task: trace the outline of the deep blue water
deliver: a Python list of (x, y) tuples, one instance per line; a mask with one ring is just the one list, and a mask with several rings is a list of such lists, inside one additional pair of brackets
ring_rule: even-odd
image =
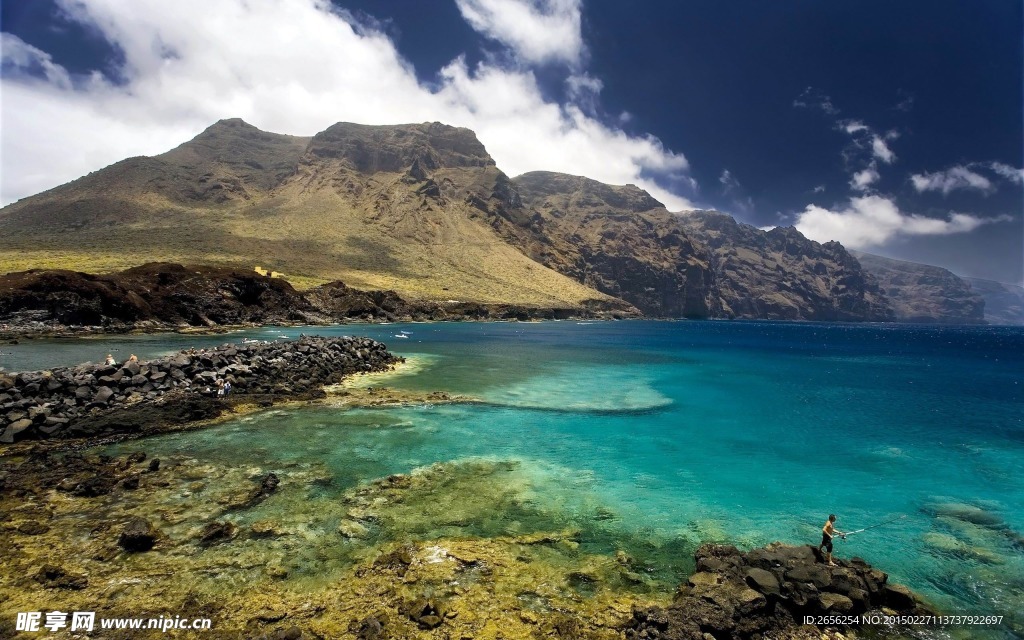
[[(864, 557), (950, 611), (1006, 615), (1020, 632), (1024, 599), (1024, 336), (1022, 328), (804, 324), (753, 322), (609, 322), (359, 325), (328, 328), (265, 329), (233, 335), (267, 338), (306, 333), (367, 335), (380, 339), (416, 364), (407, 374), (392, 376), (386, 384), (410, 389), (445, 390), (481, 397), (487, 404), (360, 410), (317, 408), (280, 411), (154, 441), (154, 447), (229, 460), (261, 455), (261, 463), (322, 459), (350, 484), (436, 462), (478, 458), (519, 460), (532, 476), (537, 500), (568, 511), (609, 508), (625, 530), (657, 540), (725, 541), (748, 547), (769, 542), (817, 543), (824, 518), (836, 512), (839, 530), (857, 529), (905, 514), (906, 518), (837, 543), (838, 555)], [(149, 357), (188, 346), (224, 342), (226, 337), (150, 336), (2, 346), (4, 367), (19, 369), (101, 359), (109, 349)]]

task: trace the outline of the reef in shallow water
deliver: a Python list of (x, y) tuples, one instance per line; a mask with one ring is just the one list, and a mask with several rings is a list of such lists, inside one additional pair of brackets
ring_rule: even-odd
[[(276, 468), (217, 464), (181, 454), (155, 459), (136, 451), (127, 455), (38, 455), (5, 463), (0, 511), (6, 555), (0, 575), (0, 636), (17, 638), (13, 623), (19, 611), (96, 611), (99, 617), (210, 617), (217, 638), (602, 638), (645, 637), (747, 637), (770, 630), (778, 637), (806, 637), (813, 629), (800, 628), (798, 614), (853, 611), (883, 605), (908, 610), (920, 606), (908, 591), (885, 586), (884, 575), (858, 563), (827, 571), (810, 549), (782, 547), (743, 554), (731, 547), (701, 547), (694, 571), (695, 540), (654, 540), (632, 532), (610, 511), (584, 497), (566, 503), (535, 490), (535, 475), (523, 462), (476, 460), (436, 465), (346, 488), (323, 465), (295, 462)], [(778, 578), (751, 582), (752, 567)], [(106, 638), (148, 637), (136, 631)]]

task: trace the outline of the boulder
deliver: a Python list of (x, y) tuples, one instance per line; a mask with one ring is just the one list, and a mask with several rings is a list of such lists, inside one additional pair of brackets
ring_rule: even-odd
[(830, 614), (848, 614), (854, 610), (854, 604), (852, 600), (846, 596), (839, 594), (830, 592), (820, 593), (819, 600), (823, 611)]
[(748, 571), (745, 577), (745, 581), (747, 585), (761, 593), (767, 595), (776, 596), (780, 595), (780, 585), (776, 576), (769, 571), (758, 568), (753, 568)]
[(0, 443), (9, 444), (26, 438), (32, 435), (31, 427), (33, 426), (33, 421), (27, 418), (23, 418), (15, 421), (9, 424), (0, 437)]
[(128, 522), (122, 530), (118, 540), (118, 545), (127, 551), (134, 552), (143, 552), (148, 551), (153, 548), (157, 540), (159, 533), (149, 521), (139, 517), (135, 517)]
[(785, 576), (789, 581), (807, 584), (811, 584), (817, 589), (824, 589), (830, 586), (832, 581), (831, 575), (829, 571), (826, 567), (818, 565), (802, 565), (790, 570), (785, 573)]
[(914, 608), (915, 604), (915, 599), (913, 594), (907, 587), (897, 584), (886, 584), (883, 588), (881, 592), (882, 603), (889, 608), (896, 610), (906, 610)]

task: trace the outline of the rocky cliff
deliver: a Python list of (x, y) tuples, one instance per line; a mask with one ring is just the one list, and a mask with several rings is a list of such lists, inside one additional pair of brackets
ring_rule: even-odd
[(535, 260), (588, 286), (631, 303), (647, 315), (661, 317), (715, 317), (721, 309), (710, 294), (713, 280), (706, 248), (693, 242), (682, 229), (677, 217), (646, 192), (632, 185), (610, 186), (584, 177), (545, 172), (532, 172), (515, 178), (511, 184), (523, 206), (505, 209), (492, 223), (507, 238)]
[(896, 260), (862, 252), (855, 252), (857, 258), (866, 270), (878, 280), (880, 286), (891, 301), (896, 314), (896, 319), (905, 322), (953, 324), (976, 324), (984, 322), (985, 301), (969, 284), (951, 272), (940, 267)]
[(764, 231), (738, 222), (730, 216), (712, 211), (694, 211), (680, 215), (681, 225), (692, 238), (708, 247), (714, 279), (714, 293), (725, 317), (829, 321), (890, 321), (896, 319), (890, 303), (872, 276), (864, 271), (858, 261), (837, 242), (821, 243), (809, 240), (791, 226)]

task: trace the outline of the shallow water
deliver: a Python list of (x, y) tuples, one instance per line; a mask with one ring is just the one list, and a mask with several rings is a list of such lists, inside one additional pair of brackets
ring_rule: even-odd
[[(249, 463), (268, 470), (298, 464), (322, 465), (332, 479), (318, 495), (303, 494), (302, 500), (331, 500), (360, 482), (441, 462), (483, 459), (516, 461), (514, 506), (466, 521), (403, 515), (409, 535), (425, 538), (453, 535), (506, 535), (529, 530), (535, 517), (584, 528), (582, 545), (604, 552), (624, 546), (643, 556), (642, 542), (648, 540), (651, 572), (667, 584), (688, 568), (678, 549), (712, 539), (748, 547), (774, 541), (817, 543), (826, 514), (837, 513), (839, 530), (858, 529), (904, 514), (908, 517), (836, 543), (839, 556), (863, 556), (949, 611), (1005, 615), (1019, 632), (1024, 625), (1024, 491), (1024, 330), (1017, 328), (635, 321), (614, 323), (425, 324), (269, 329), (233, 334), (264, 339), (306, 333), (366, 335), (382, 340), (417, 366), (373, 383), (413, 390), (442, 390), (480, 397), (484, 404), (352, 410), (328, 407), (290, 409), (251, 416), (213, 428), (154, 439), (144, 446), (153, 455), (183, 454), (214, 463)], [(3, 346), (8, 369), (26, 369), (100, 358), (109, 350), (132, 351), (145, 358), (193, 345), (225, 342), (229, 337), (151, 336)], [(264, 505), (282, 519), (296, 506), (281, 498)]]

